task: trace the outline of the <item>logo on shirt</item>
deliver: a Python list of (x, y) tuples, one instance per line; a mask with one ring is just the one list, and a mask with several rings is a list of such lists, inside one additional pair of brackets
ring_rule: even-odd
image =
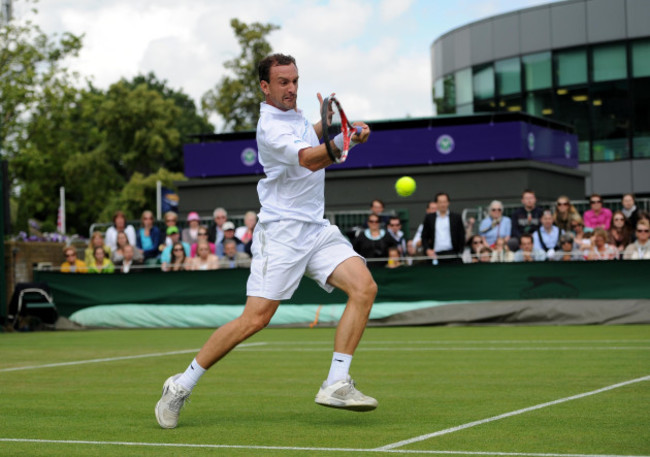
[(241, 160), (244, 165), (248, 166), (252, 166), (256, 164), (257, 160), (257, 152), (255, 149), (251, 148), (247, 148), (242, 151), (241, 156)]
[(444, 134), (439, 136), (436, 142), (436, 147), (438, 151), (442, 154), (448, 154), (454, 151), (455, 145), (454, 139), (450, 135)]

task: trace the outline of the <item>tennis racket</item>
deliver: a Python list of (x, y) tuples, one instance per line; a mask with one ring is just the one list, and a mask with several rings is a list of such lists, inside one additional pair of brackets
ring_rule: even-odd
[[(338, 99), (333, 94), (324, 99), (321, 109), (321, 121), (323, 136), (323, 140), (326, 146), (329, 157), (336, 163), (343, 163), (347, 158), (350, 147), (351, 138), (355, 133), (359, 135), (362, 131), (362, 127), (358, 126), (353, 126), (349, 121)], [(336, 141), (337, 147), (340, 146), (340, 155), (336, 154), (330, 143), (330, 141), (335, 139), (340, 133), (343, 145), (339, 144), (340, 140)]]

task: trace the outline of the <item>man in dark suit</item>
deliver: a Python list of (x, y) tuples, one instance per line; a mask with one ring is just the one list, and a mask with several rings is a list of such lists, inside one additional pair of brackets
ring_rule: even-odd
[(460, 215), (449, 211), (449, 198), (448, 194), (441, 192), (436, 195), (435, 199), (437, 206), (437, 210), (435, 213), (427, 214), (423, 222), (422, 239), (422, 246), (427, 256), (432, 258), (434, 264), (439, 263), (462, 263), (461, 255), (463, 251), (465, 242), (465, 229)]

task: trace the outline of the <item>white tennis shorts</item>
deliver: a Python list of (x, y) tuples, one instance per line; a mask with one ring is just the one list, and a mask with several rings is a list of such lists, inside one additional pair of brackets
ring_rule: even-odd
[(289, 300), (297, 288), (303, 275), (315, 280), (326, 292), (331, 292), (334, 288), (326, 282), (337, 266), (345, 260), (352, 257), (361, 257), (353, 249), (351, 244), (341, 233), (337, 226), (316, 224), (292, 220), (256, 224), (253, 235), (251, 272), (247, 284), (247, 296), (261, 297), (273, 300)]

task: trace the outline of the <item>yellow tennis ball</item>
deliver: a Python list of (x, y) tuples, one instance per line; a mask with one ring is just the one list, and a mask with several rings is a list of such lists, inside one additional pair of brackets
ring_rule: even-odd
[(399, 196), (405, 197), (409, 196), (415, 192), (416, 188), (416, 183), (414, 179), (408, 176), (404, 176), (396, 181), (395, 186), (396, 191)]

